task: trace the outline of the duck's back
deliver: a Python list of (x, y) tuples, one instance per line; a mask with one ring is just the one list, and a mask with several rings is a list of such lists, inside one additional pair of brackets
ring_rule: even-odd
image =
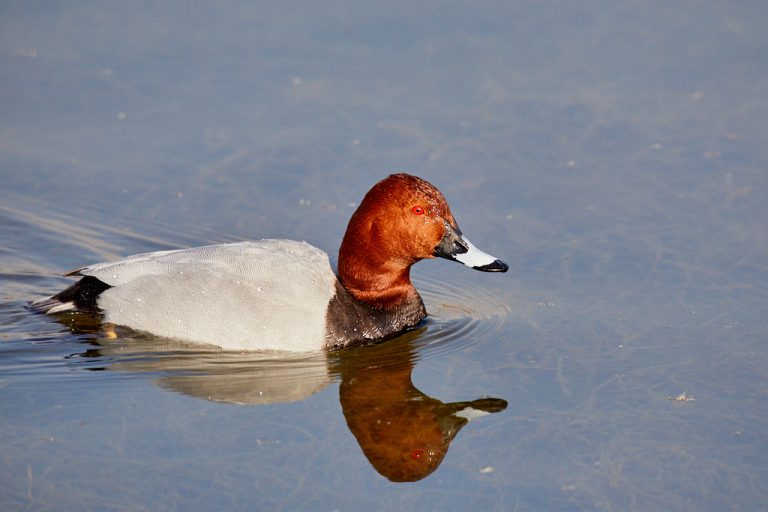
[(111, 286), (99, 296), (98, 305), (104, 312), (104, 321), (159, 335), (217, 345), (227, 349), (320, 350), (325, 342), (327, 306), (335, 291), (336, 278), (330, 266), (326, 253), (306, 243), (287, 240), (261, 240), (141, 254), (112, 262), (94, 265), (80, 270), (80, 274), (94, 277)]

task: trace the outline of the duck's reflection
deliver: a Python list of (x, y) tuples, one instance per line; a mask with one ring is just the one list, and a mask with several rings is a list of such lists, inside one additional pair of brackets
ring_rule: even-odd
[(411, 376), (419, 355), (414, 343), (419, 337), (413, 333), (378, 345), (345, 350), (330, 354), (325, 353), (287, 357), (281, 354), (235, 353), (216, 350), (180, 350), (180, 346), (171, 343), (161, 347), (156, 339), (143, 343), (137, 339), (104, 341), (99, 348), (80, 355), (112, 359), (109, 370), (140, 372), (163, 372), (158, 382), (163, 388), (208, 400), (244, 405), (289, 402), (303, 399), (323, 389), (335, 378), (340, 379), (340, 401), (347, 424), (365, 455), (376, 470), (391, 481), (417, 481), (429, 475), (440, 465), (457, 433), (473, 418), (506, 409), (507, 401), (496, 398), (482, 398), (471, 401), (446, 403), (426, 395), (413, 385)]
[(420, 480), (433, 472), (441, 463), (452, 441), (462, 427), (475, 417), (504, 410), (508, 402), (497, 398), (484, 398), (471, 401), (445, 403), (424, 394), (413, 385), (411, 377), (415, 362), (415, 354), (412, 343), (404, 338), (379, 345), (344, 351), (338, 361), (340, 379), (340, 401), (347, 424), (368, 460), (379, 473), (391, 480), (399, 482)]

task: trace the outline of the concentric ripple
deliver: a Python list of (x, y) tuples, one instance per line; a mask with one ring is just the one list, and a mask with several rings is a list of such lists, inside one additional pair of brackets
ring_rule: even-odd
[(425, 303), (429, 315), (426, 330), (419, 338), (417, 344), (424, 355), (431, 358), (445, 355), (492, 337), (501, 330), (510, 313), (510, 308), (498, 295), (491, 290), (474, 285), (427, 278), (416, 279), (416, 285)]

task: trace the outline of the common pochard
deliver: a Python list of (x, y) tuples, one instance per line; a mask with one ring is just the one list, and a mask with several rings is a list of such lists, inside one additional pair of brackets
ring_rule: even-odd
[(444, 257), (481, 271), (506, 272), (508, 265), (473, 246), (462, 234), (443, 195), (427, 181), (408, 174), (394, 174), (372, 186), (351, 218), (339, 251), (338, 277), (332, 270), (326, 253), (304, 242), (268, 239), (147, 253), (83, 267), (66, 275), (83, 278), (58, 294), (32, 303), (31, 308), (45, 313), (86, 312), (102, 314), (102, 322), (156, 335), (235, 350), (317, 351), (385, 340), (416, 326), (426, 315), (424, 304), (410, 279), (410, 267), (423, 258)]

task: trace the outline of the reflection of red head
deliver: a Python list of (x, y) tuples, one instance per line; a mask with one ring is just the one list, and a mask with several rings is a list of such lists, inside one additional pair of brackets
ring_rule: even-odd
[(342, 381), (340, 393), (341, 403), (347, 423), (367, 458), (377, 471), (392, 481), (415, 481), (424, 478), (437, 468), (447, 452), (450, 442), (467, 419), (454, 417), (455, 428), (449, 428), (447, 432), (442, 429), (438, 416), (445, 407), (443, 403), (424, 395), (411, 384), (411, 366), (399, 367), (370, 368), (365, 374), (353, 379)]
[(427, 396), (413, 386), (411, 379), (413, 364), (408, 345), (394, 340), (383, 345), (353, 349), (355, 354), (341, 365), (340, 401), (347, 424), (367, 458), (376, 470), (393, 482), (419, 481), (436, 470), (445, 456), (452, 440), (468, 420), (457, 412), (478, 407), (487, 412), (496, 412), (506, 407), (506, 401), (499, 399), (484, 399), (473, 402), (445, 403)]

